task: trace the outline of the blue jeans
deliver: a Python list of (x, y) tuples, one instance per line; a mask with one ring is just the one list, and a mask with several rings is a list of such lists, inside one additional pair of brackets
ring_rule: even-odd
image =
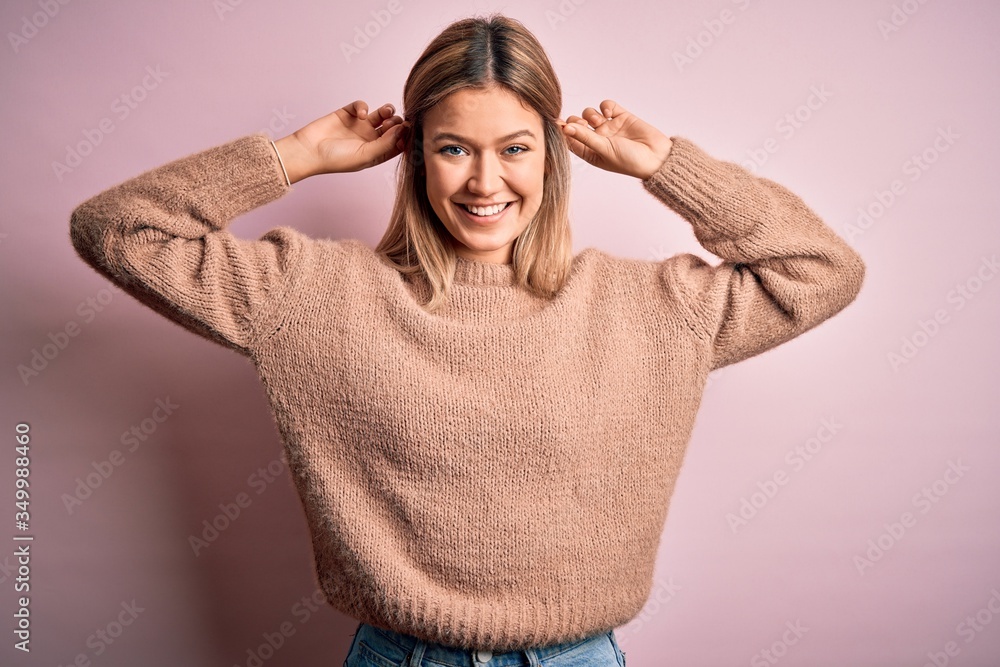
[(613, 630), (576, 641), (503, 653), (495, 653), (479, 650), (463, 650), (421, 640), (412, 636), (361, 623), (354, 636), (344, 667), (436, 667), (440, 665), (458, 667), (625, 667), (625, 655), (618, 645)]

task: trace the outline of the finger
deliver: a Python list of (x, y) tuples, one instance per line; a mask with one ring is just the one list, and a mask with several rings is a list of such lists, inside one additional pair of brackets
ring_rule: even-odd
[(369, 121), (373, 127), (377, 127), (383, 122), (383, 118), (393, 115), (394, 110), (391, 104), (386, 104), (379, 108), (375, 113), (368, 116)]
[(583, 116), (591, 126), (595, 128), (599, 127), (608, 120), (602, 113), (591, 107), (589, 107), (583, 111)]
[(567, 125), (567, 127), (565, 131), (569, 133), (569, 140), (576, 140), (585, 148), (600, 156), (604, 156), (605, 144), (606, 140), (598, 136), (593, 129), (577, 124)]
[(368, 108), (366, 103), (362, 100), (358, 100), (344, 108), (352, 115), (360, 119), (363, 119), (367, 117)]
[(567, 146), (574, 154), (583, 159), (587, 160), (587, 152), (588, 150), (584, 144), (574, 137), (567, 134), (564, 136)]
[(589, 164), (596, 165), (600, 165), (602, 159), (600, 155), (580, 141), (573, 137), (565, 137), (567, 147), (578, 157)]
[(379, 164), (393, 157), (401, 152), (400, 141), (402, 137), (403, 125), (396, 125), (383, 133), (378, 139), (372, 141), (365, 145), (365, 149), (368, 154), (372, 156), (371, 164)]
[(601, 113), (609, 120), (620, 115), (625, 112), (625, 109), (613, 100), (607, 99), (601, 102)]
[[(400, 116), (393, 116), (383, 121), (379, 127), (375, 128), (377, 133), (381, 136), (386, 132), (396, 126), (403, 126), (406, 124)], [(401, 131), (400, 138), (405, 137), (405, 126)]]
[[(381, 133), (395, 126), (403, 124), (403, 119), (397, 115), (393, 115), (388, 118), (384, 119), (376, 129)], [(383, 113), (391, 113), (391, 108), (390, 110)]]

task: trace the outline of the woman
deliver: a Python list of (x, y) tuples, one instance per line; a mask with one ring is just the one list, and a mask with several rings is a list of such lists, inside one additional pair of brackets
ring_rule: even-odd
[[(273, 143), (262, 134), (243, 137), (142, 174), (81, 204), (71, 218), (74, 247), (90, 265), (169, 318), (253, 359), (266, 389), (310, 527), (317, 576), (331, 605), (361, 621), (345, 665), (422, 665), (424, 659), (452, 665), (625, 665), (613, 631), (638, 614), (650, 594), (655, 558), (670, 499), (709, 371), (772, 349), (847, 307), (861, 288), (865, 264), (800, 199), (780, 185), (710, 156), (683, 137), (668, 137), (611, 100), (562, 120), (560, 86), (540, 44), (519, 22), (497, 15), (449, 25), (422, 53), (405, 83), (403, 118), (388, 104), (370, 113), (362, 100), (348, 105)], [(614, 257), (592, 247), (572, 256), (568, 211), (570, 169), (568, 149), (593, 165), (637, 179), (647, 191), (690, 223), (700, 244), (725, 261), (716, 267), (689, 253), (656, 262)], [(396, 200), (388, 230), (374, 251), (357, 240), (314, 239), (279, 226), (257, 240), (241, 240), (227, 230), (234, 217), (281, 197), (301, 178), (364, 169), (401, 155)]]

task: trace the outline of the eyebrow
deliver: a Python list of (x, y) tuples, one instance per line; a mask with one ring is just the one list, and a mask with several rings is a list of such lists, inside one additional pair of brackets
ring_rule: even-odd
[[(435, 143), (446, 140), (475, 145), (475, 142), (469, 139), (453, 133), (444, 132), (435, 134), (431, 141)], [(530, 130), (524, 129), (507, 135), (499, 139), (499, 143), (503, 143), (522, 136), (527, 136), (537, 140), (537, 138)]]

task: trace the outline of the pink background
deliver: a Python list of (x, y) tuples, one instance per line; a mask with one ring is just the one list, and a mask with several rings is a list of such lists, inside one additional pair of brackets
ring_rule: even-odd
[[(244, 665), (284, 622), (295, 631), (264, 665), (341, 665), (357, 622), (327, 607), (306, 615), (298, 601), (315, 591), (305, 520), (287, 473), (264, 394), (248, 361), (189, 333), (120, 294), (76, 256), (68, 240), (69, 212), (84, 199), (145, 169), (264, 128), (276, 139), (355, 99), (399, 105), (404, 78), (425, 44), (450, 21), (478, 12), (501, 9), (533, 30), (547, 50), (564, 86), (564, 117), (612, 98), (667, 133), (687, 136), (718, 158), (742, 161), (758, 156), (757, 172), (790, 187), (857, 248), (868, 264), (867, 281), (856, 303), (811, 333), (712, 376), (664, 530), (653, 593), (641, 616), (616, 631), (631, 666), (800, 665), (826, 667), (945, 664), (967, 667), (1000, 664), (1000, 412), (997, 403), (998, 254), (996, 167), (1000, 6), (985, 0), (795, 2), (791, 0), (462, 2), (398, 0), (401, 10), (350, 60), (341, 49), (389, 3), (237, 0), (131, 3), (19, 0), (3, 3), (2, 218), (0, 230), (4, 325), (2, 403), (5, 450), (0, 456), (0, 540), (0, 664), (69, 665), (81, 654), (95, 665)], [(576, 251), (592, 245), (622, 256), (653, 260), (686, 250), (704, 255), (686, 224), (626, 177), (597, 170), (574, 159), (573, 225)], [(252, 238), (282, 223), (318, 236), (361, 238), (373, 246), (383, 233), (392, 201), (392, 163), (359, 173), (309, 179), (282, 200), (244, 216), (233, 230)], [(31, 424), (31, 655), (14, 651), (14, 429), (20, 420)], [(253, 502), (197, 556), (188, 540), (242, 492)], [(63, 499), (117, 449), (125, 460), (71, 513)], [(18, 369), (69, 325), (76, 333), (38, 375), (23, 381)], [(157, 399), (180, 406), (129, 452), (120, 436), (153, 415)], [(95, 639), (133, 599), (142, 610), (111, 644)], [(96, 143), (70, 172), (55, 173), (70, 147)], [(744, 500), (760, 505), (744, 526), (730, 527)], [(859, 568), (871, 540), (886, 547), (880, 559)], [(876, 214), (866, 229), (849, 230), (863, 206)], [(806, 461), (793, 453), (811, 441), (821, 447)], [(120, 96), (136, 98), (126, 117)], [(270, 464), (277, 478), (254, 476)], [(910, 161), (926, 153), (925, 171)]]

